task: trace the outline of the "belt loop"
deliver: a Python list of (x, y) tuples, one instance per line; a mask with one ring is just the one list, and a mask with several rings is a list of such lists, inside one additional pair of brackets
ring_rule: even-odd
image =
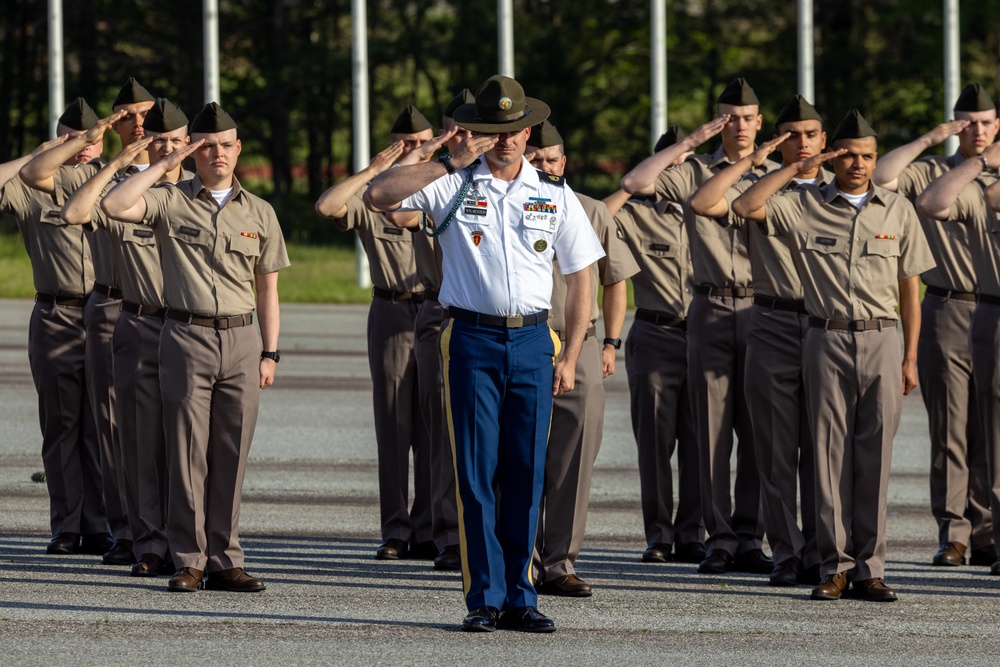
[(832, 320), (825, 320), (824, 323), (824, 332), (828, 332), (831, 321)]
[(881, 332), (883, 327), (883, 321), (881, 318), (877, 319), (877, 329), (880, 333)]

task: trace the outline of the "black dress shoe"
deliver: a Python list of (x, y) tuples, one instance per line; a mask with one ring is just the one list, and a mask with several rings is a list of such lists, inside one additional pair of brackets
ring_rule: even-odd
[(897, 595), (889, 586), (885, 584), (882, 578), (872, 578), (863, 580), (855, 580), (852, 584), (848, 597), (864, 601), (883, 602), (888, 602), (897, 601)]
[(800, 571), (798, 583), (813, 586), (818, 585), (821, 581), (819, 564), (803, 569)]
[(174, 571), (172, 563), (168, 564), (163, 558), (156, 554), (152, 553), (145, 553), (132, 565), (131, 572), (131, 576), (136, 577), (155, 577), (161, 574), (166, 574)]
[(811, 595), (811, 600), (840, 600), (848, 586), (847, 576), (845, 572), (825, 576), (812, 590)]
[(992, 564), (990, 568), (990, 576), (1000, 576), (1000, 559), (996, 559)]
[(955, 542), (949, 542), (941, 547), (932, 560), (932, 564), (936, 566), (959, 566), (965, 563), (964, 557), (967, 547), (963, 544)]
[(536, 607), (530, 606), (524, 606), (503, 611), (498, 622), (497, 627), (504, 629), (536, 633), (549, 633), (557, 631), (554, 621), (538, 611)]
[(418, 560), (428, 560), (433, 561), (439, 553), (438, 547), (431, 541), (410, 544), (407, 553), (406, 558)]
[(221, 590), (235, 592), (258, 592), (267, 589), (263, 581), (246, 573), (243, 568), (233, 568), (225, 570), (208, 573), (205, 585), (206, 590)]
[(556, 579), (543, 582), (537, 589), (539, 593), (567, 597), (590, 597), (592, 594), (592, 586), (574, 574), (570, 574)]
[(496, 630), (498, 626), (498, 620), (500, 616), (500, 610), (492, 606), (480, 606), (470, 611), (465, 617), (462, 622), (462, 630), (474, 632), (492, 632)]
[(699, 542), (688, 542), (690, 543), (679, 544), (675, 545), (674, 560), (678, 562), (691, 563), (699, 563), (706, 558), (706, 549), (703, 543)]
[(386, 541), (377, 549), (375, 557), (378, 560), (399, 560), (406, 557), (408, 548), (407, 542), (397, 539), (391, 539)]
[(731, 554), (722, 549), (712, 549), (707, 552), (705, 559), (700, 562), (698, 569), (698, 573), (711, 574), (723, 574), (728, 572), (733, 562), (733, 558)]
[(60, 533), (53, 537), (46, 548), (46, 554), (63, 555), (77, 554), (79, 550), (80, 540), (80, 535), (75, 533)]
[(461, 561), (460, 548), (456, 545), (451, 545), (442, 549), (434, 559), (434, 569), (446, 571), (460, 571), (462, 566)]
[(731, 571), (759, 574), (770, 574), (774, 568), (774, 564), (771, 558), (765, 555), (763, 551), (759, 549), (754, 549), (737, 555), (733, 560)]
[(136, 561), (132, 550), (133, 544), (133, 540), (120, 539), (114, 541), (112, 548), (103, 554), (103, 563), (111, 565), (131, 565)]
[(976, 566), (989, 566), (997, 560), (996, 548), (992, 545), (988, 546), (975, 549), (971, 552), (969, 559), (969, 564)]
[(769, 577), (770, 586), (787, 587), (796, 585), (799, 581), (801, 570), (801, 560), (797, 557), (792, 557), (774, 566)]
[(641, 562), (664, 563), (671, 560), (671, 556), (672, 544), (655, 543), (649, 545), (642, 554), (641, 558)]
[(170, 579), (168, 583), (168, 591), (175, 592), (194, 592), (203, 588), (203, 571), (194, 568), (186, 567), (178, 570)]
[(83, 536), (80, 548), (78, 553), (97, 555), (102, 555), (112, 549), (114, 545), (114, 541), (108, 533), (96, 533)]

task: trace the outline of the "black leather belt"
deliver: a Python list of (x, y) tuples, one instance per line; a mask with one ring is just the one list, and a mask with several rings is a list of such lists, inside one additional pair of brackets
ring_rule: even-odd
[(166, 316), (167, 308), (158, 308), (151, 306), (143, 305), (125, 300), (122, 303), (121, 310), (135, 315), (146, 317), (155, 317), (162, 320)]
[(545, 323), (548, 318), (548, 311), (544, 310), (533, 314), (522, 316), (512, 316), (508, 317), (484, 314), (455, 307), (448, 307), (449, 316), (453, 319), (480, 325), (499, 327), (510, 329)]
[(426, 289), (423, 293), (424, 297), (424, 300), (437, 302), (439, 299), (439, 290)]
[(87, 304), (88, 296), (59, 296), (42, 293), (36, 293), (35, 297), (35, 301), (50, 305), (60, 305), (76, 307), (83, 307)]
[(846, 331), (850, 331), (857, 332), (862, 331), (881, 330), (889, 328), (895, 328), (897, 325), (897, 320), (893, 319), (884, 319), (862, 320), (851, 321), (847, 320), (829, 320), (813, 317), (809, 317), (809, 325), (812, 327), (821, 328), (825, 330)]
[(686, 330), (686, 322), (685, 318), (666, 313), (662, 313), (645, 309), (637, 309), (635, 315), (635, 319), (651, 323), (655, 325), (680, 328)]
[(979, 294), (977, 297), (977, 301), (980, 303), (984, 303), (994, 305), (1000, 305), (1000, 297), (993, 296), (984, 294)]
[(776, 310), (795, 312), (801, 314), (806, 314), (805, 306), (803, 301), (789, 300), (755, 294), (753, 298), (753, 304)]
[(714, 287), (706, 285), (697, 285), (694, 289), (696, 294), (713, 297), (746, 298), (754, 296), (754, 287)]
[(166, 313), (167, 318), (193, 325), (207, 327), (219, 330), (224, 330), (251, 325), (253, 322), (253, 312), (249, 313), (227, 317), (202, 317), (189, 313), (172, 309), (168, 309)]
[[(591, 324), (585, 333), (584, 340), (588, 340), (588, 339), (596, 336), (596, 325)], [(554, 330), (557, 335), (561, 341), (565, 342), (565, 337), (563, 332), (558, 330)]]
[(93, 292), (101, 294), (109, 298), (119, 299), (123, 298), (122, 289), (99, 283), (95, 283)]
[(976, 294), (974, 293), (962, 292), (949, 290), (932, 286), (927, 286), (925, 293), (951, 300), (956, 300), (961, 301), (972, 302), (976, 302)]
[(378, 298), (392, 302), (407, 302), (422, 303), (425, 298), (424, 292), (415, 292), (411, 291), (403, 292), (381, 288), (377, 286), (373, 288), (373, 297)]

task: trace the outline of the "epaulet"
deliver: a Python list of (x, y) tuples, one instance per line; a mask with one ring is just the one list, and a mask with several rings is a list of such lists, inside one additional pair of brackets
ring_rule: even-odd
[(549, 174), (541, 170), (536, 170), (541, 181), (550, 183), (559, 187), (563, 187), (566, 181), (564, 176), (558, 176), (553, 174)]

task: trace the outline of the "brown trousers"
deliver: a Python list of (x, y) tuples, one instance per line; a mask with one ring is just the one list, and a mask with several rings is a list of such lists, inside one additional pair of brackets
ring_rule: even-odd
[[(746, 356), (746, 396), (751, 415), (757, 464), (760, 477), (763, 523), (775, 564), (797, 556), (807, 568), (820, 564), (816, 544), (816, 526), (814, 480), (814, 451), (808, 425), (803, 377), (802, 341), (808, 328), (807, 315), (753, 305)], [(798, 496), (801, 492), (801, 529), (799, 525)]]
[[(699, 448), (703, 515), (708, 537), (706, 544), (707, 549), (721, 549), (733, 555), (762, 548), (763, 524), (760, 518), (760, 488), (750, 419), (745, 394), (744, 370), (750, 313), (751, 299), (696, 295), (688, 310), (688, 388), (695, 420)], [(732, 495), (730, 461), (733, 448), (734, 428), (738, 439), (736, 479)]]
[(543, 582), (575, 573), (575, 564), (584, 540), (588, 506), (594, 466), (602, 440), (605, 401), (601, 349), (595, 337), (590, 336), (584, 342), (576, 368), (576, 377), (573, 391), (553, 399), (552, 415), (545, 462), (545, 478), (539, 516), (534, 558), (538, 578)]
[(1000, 305), (979, 303), (974, 312), (970, 339), (973, 361), (973, 377), (975, 382), (979, 416), (986, 445), (988, 479), (994, 544), (1000, 546), (1000, 402), (998, 398), (1000, 394)]
[(163, 425), (162, 402), (159, 381), (159, 340), (163, 324), (163, 319), (122, 312), (115, 327), (114, 340), (114, 377), (119, 441), (121, 445), (127, 515), (134, 541), (133, 550), (137, 558), (150, 553), (169, 559), (168, 543), (166, 538), (167, 472)]
[(253, 325), (223, 330), (188, 324), (167, 319), (162, 329), (159, 348), (160, 385), (163, 402), (163, 415), (169, 478), (167, 536), (176, 568), (190, 567), (211, 572), (244, 566), (244, 554), (239, 542), (239, 519), (242, 488), (248, 455), (257, 419), (260, 393), (259, 363), (261, 348), (261, 337)]
[(50, 502), (50, 528), (53, 536), (62, 533), (93, 534), (107, 532), (99, 449), (93, 411), (89, 404), (85, 367), (86, 333), (83, 308), (45, 304), (36, 302), (29, 322), (28, 351), (30, 368), (38, 396), (39, 421), (42, 434), (42, 458)]
[[(625, 346), (625, 358), (629, 384), (632, 427), (637, 446), (641, 501), (646, 544), (703, 543), (705, 534), (701, 508), (698, 447), (687, 386), (687, 338), (685, 329), (636, 320), (631, 327)], [(677, 449), (678, 493), (676, 517), (674, 511), (672, 456)]]
[(900, 422), (902, 391), (900, 345), (896, 327), (864, 332), (831, 331), (810, 327), (805, 339), (805, 380), (811, 430), (816, 448), (815, 471), (816, 479), (817, 535), (821, 576), (848, 572), (850, 578), (861, 580), (884, 576), (886, 545), (885, 527), (888, 483), (893, 440)]
[(977, 409), (976, 391), (972, 375), (973, 361), (968, 339), (976, 304), (927, 294), (922, 303), (922, 319), (917, 351), (917, 369), (922, 398), (928, 413), (931, 445), (930, 487), (932, 513), (939, 527), (938, 539), (941, 545), (955, 542), (977, 549), (993, 546), (993, 530), (990, 506), (986, 446)]

